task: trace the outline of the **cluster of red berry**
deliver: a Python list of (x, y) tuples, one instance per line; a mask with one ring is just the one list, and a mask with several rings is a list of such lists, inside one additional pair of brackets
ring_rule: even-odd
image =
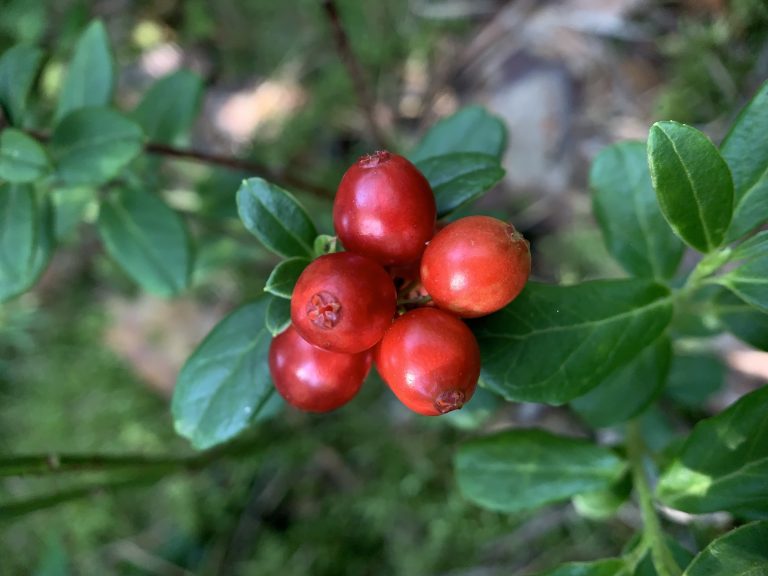
[(306, 411), (326, 412), (344, 405), (357, 394), (373, 362), (384, 381), (405, 405), (421, 415), (439, 415), (462, 407), (474, 394), (480, 370), (480, 352), (475, 337), (460, 317), (471, 318), (489, 314), (507, 305), (522, 291), (530, 272), (529, 243), (509, 224), (483, 215), (462, 218), (441, 228), (436, 222), (436, 202), (429, 184), (417, 168), (402, 156), (382, 151), (360, 158), (343, 176), (335, 200), (333, 214), (335, 230), (346, 251), (323, 255), (308, 265), (297, 281), (291, 299), (291, 326), (272, 341), (269, 356), (270, 369), (276, 388), (289, 404)]

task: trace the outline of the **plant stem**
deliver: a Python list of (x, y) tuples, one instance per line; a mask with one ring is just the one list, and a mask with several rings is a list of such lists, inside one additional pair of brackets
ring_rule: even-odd
[(424, 296), (421, 296), (409, 299), (397, 299), (397, 305), (401, 306), (420, 305), (429, 303), (433, 299), (428, 295)]
[(638, 420), (633, 420), (627, 426), (627, 450), (635, 488), (638, 498), (643, 524), (643, 539), (650, 550), (653, 563), (659, 576), (680, 576), (682, 573), (665, 542), (665, 538), (659, 517), (655, 509), (651, 490), (645, 470), (645, 449)]

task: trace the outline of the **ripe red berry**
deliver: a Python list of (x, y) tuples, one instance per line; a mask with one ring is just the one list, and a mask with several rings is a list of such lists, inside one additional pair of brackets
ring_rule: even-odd
[(272, 340), (269, 352), (269, 368), (276, 389), (287, 402), (298, 409), (310, 412), (327, 412), (340, 407), (350, 401), (358, 392), (371, 366), (372, 353), (368, 351), (356, 354), (343, 354), (320, 349), (306, 342), (292, 326)]
[(335, 228), (340, 240), (347, 250), (369, 257), (384, 265), (403, 264), (418, 261), (427, 243), (433, 237), (436, 215), (436, 206), (434, 196), (429, 183), (413, 164), (401, 156), (385, 151), (380, 151), (359, 159), (344, 175), (338, 189), (334, 204), (333, 216)]
[(437, 306), (468, 318), (483, 316), (503, 308), (521, 292), (530, 274), (531, 262), (529, 244), (513, 226), (497, 219), (485, 216), (471, 216), (454, 221), (436, 234), (426, 249), (421, 262), (421, 281)]
[(391, 323), (396, 310), (396, 292), (392, 281), (386, 271), (374, 261), (348, 251), (321, 256), (310, 264), (301, 274), (295, 286), (291, 300), (291, 320), (299, 334), (310, 343), (330, 351), (349, 353), (356, 353), (373, 347), (381, 338)]
[(472, 396), (475, 390), (480, 370), (480, 351), (474, 335), (462, 321), (448, 312), (433, 308), (418, 308), (403, 315), (393, 323), (376, 349), (375, 360), (378, 371), (397, 397), (410, 409), (420, 414), (434, 416), (461, 408)]

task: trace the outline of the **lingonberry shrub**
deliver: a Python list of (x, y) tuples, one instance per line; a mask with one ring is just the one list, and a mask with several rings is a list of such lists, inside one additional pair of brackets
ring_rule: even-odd
[(269, 368), (276, 389), (289, 404), (303, 411), (322, 413), (336, 409), (348, 403), (358, 392), (371, 366), (372, 354), (369, 350), (355, 354), (349, 354), (333, 352), (316, 347), (305, 341), (294, 327), (289, 327), (273, 339), (269, 351)]
[(462, 408), (471, 398), (475, 390), (480, 371), (480, 351), (474, 335), (460, 319), (449, 313), (435, 308), (419, 308), (407, 312), (396, 320), (387, 331), (376, 349), (375, 361), (378, 372), (399, 400), (413, 411), (423, 415), (434, 416)]
[(437, 233), (424, 252), (421, 262), (420, 276), (422, 284), (437, 306), (467, 318), (483, 316), (499, 310), (508, 304), (521, 292), (529, 277), (531, 266), (530, 245), (511, 224), (486, 216), (470, 216), (455, 221)]

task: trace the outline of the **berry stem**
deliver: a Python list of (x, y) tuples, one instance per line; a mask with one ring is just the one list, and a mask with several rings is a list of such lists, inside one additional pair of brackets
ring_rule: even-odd
[(432, 297), (428, 295), (407, 299), (397, 299), (397, 306), (416, 306), (426, 304), (432, 301)]

